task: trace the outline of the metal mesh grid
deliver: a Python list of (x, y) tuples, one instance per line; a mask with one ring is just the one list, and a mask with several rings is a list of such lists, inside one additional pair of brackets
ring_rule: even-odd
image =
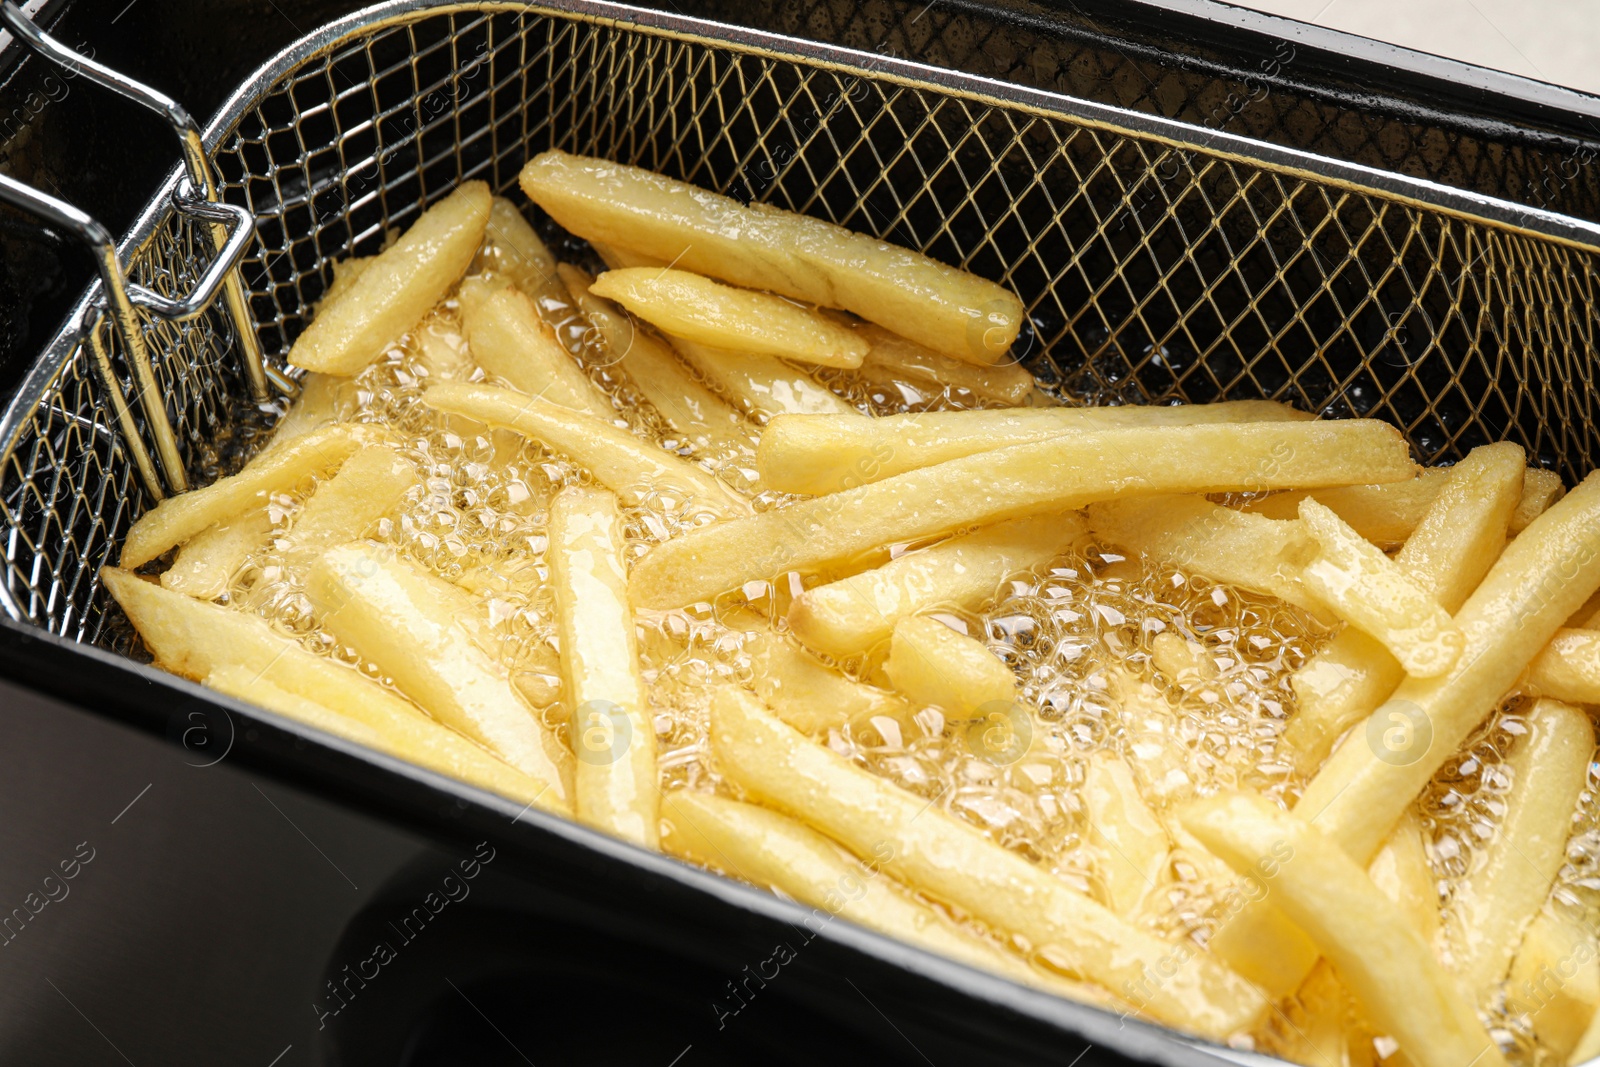
[[(1027, 300), (1033, 325), (1018, 349), (1051, 388), (1090, 402), (1153, 402), (1270, 396), (1329, 414), (1378, 416), (1404, 428), (1424, 462), (1449, 461), (1477, 443), (1511, 438), (1571, 480), (1600, 460), (1591, 354), (1600, 322), (1596, 256), (1566, 244), (1215, 152), (1199, 129), (1186, 147), (1031, 109), (890, 79), (868, 67), (852, 71), (569, 16), (458, 5), (367, 26), (263, 89), (214, 153), (226, 197), (256, 212), (260, 240), (243, 271), (267, 352), (284, 353), (343, 255), (370, 253), (463, 178), (480, 178), (509, 191), (525, 158), (549, 146), (638, 164), (745, 199), (756, 198), (864, 230), (1006, 282)], [(0, 488), (8, 531), (5, 581), (14, 614), (87, 640), (99, 636), (93, 576), (129, 516), (146, 506), (108, 432), (80, 354), (66, 367), (50, 400), (6, 455)], [(217, 361), (226, 327), (211, 317), (183, 338), (154, 334), (182, 439), (191, 447), (246, 401), (240, 381)], [(146, 247), (143, 280), (194, 263), (180, 233)]]

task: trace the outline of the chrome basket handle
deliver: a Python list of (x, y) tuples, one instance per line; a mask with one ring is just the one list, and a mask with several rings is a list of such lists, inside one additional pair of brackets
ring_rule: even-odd
[[(135, 306), (160, 317), (182, 321), (199, 316), (222, 293), (243, 354), (251, 391), (257, 400), (268, 399), (270, 386), (290, 395), (296, 390), (293, 381), (265, 363), (237, 266), (254, 236), (254, 218), (246, 208), (220, 202), (198, 125), (183, 107), (166, 95), (79, 54), (43, 32), (10, 0), (0, 0), (0, 22), (29, 48), (62, 67), (162, 115), (179, 138), (187, 176), (173, 194), (174, 211), (208, 222), (217, 254), (191, 292), (179, 298), (169, 298), (130, 283), (110, 233), (95, 220), (73, 206), (0, 174), (0, 199), (74, 234), (93, 251), (111, 317), (126, 350), (166, 485), (173, 493), (187, 490), (187, 478), (161, 392), (156, 382)], [(134, 429), (133, 418), (96, 329), (86, 322), (95, 359), (147, 490), (158, 500), (165, 496), (147, 452)]]

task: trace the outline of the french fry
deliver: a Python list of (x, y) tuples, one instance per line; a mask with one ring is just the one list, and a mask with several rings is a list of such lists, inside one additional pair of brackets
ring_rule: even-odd
[(1379, 641), (1412, 677), (1436, 677), (1447, 672), (1460, 656), (1465, 639), (1435, 598), (1399, 566), (1326, 507), (1309, 498), (1300, 502), (1300, 520), (1319, 546), (1319, 553), (1300, 573), (1304, 584), (1346, 622)]
[(1368, 874), (1374, 883), (1405, 915), (1411, 928), (1417, 930), (1428, 943), (1432, 944), (1441, 924), (1435, 880), (1425, 846), (1423, 828), (1414, 810), (1407, 810), (1368, 865)]
[(893, 720), (903, 730), (911, 720), (911, 710), (904, 701), (887, 691), (851, 679), (815, 659), (780, 634), (756, 633), (748, 640), (755, 691), (780, 719), (808, 735), (824, 734), (828, 729), (885, 717)]
[(1553, 700), (1540, 700), (1528, 714), (1529, 733), (1519, 741), (1505, 760), (1513, 781), (1498, 834), (1483, 848), (1484, 858), (1455, 886), (1446, 931), (1454, 971), (1474, 1003), (1481, 1005), (1505, 977), (1524, 930), (1545, 903), (1553, 881), (1563, 862), (1572, 821), (1595, 748), (1594, 731), (1585, 712)]
[[(1356, 485), (1311, 491), (1297, 490), (1276, 494), (1245, 504), (1243, 510), (1273, 518), (1296, 518), (1300, 501), (1309, 495), (1336, 513), (1366, 539), (1381, 546), (1397, 545), (1407, 541), (1446, 484), (1453, 468), (1426, 468), (1410, 481), (1377, 485)], [(1564, 492), (1558, 475), (1536, 468), (1526, 468), (1520, 500), (1510, 520), (1509, 532), (1515, 536)]]
[(590, 292), (588, 276), (578, 269), (562, 263), (559, 273), (576, 303), (593, 326), (616, 362), (620, 363), (634, 385), (674, 429), (697, 447), (736, 451), (755, 447), (744, 417), (694, 378), (666, 345), (643, 330), (638, 329), (625, 312)]
[(429, 383), (469, 380), (477, 366), (468, 347), (466, 337), (457, 329), (436, 317), (425, 320), (413, 335), (420, 361), (425, 368)]
[(1590, 705), (1600, 704), (1600, 631), (1585, 629), (1564, 629), (1559, 631), (1533, 661), (1518, 687), (1537, 695), (1572, 703)]
[(825, 915), (815, 916), (822, 924), (837, 916), (945, 957), (1072, 999), (1115, 1009), (1115, 999), (1098, 988), (1037, 969), (966, 931), (867, 866), (844, 856), (838, 846), (800, 823), (767, 809), (717, 796), (680, 790), (665, 795), (662, 807), (668, 829), (662, 844), (669, 854), (777, 890)]
[(1519, 1016), (1554, 1062), (1582, 1063), (1581, 1059), (1572, 1055), (1600, 1008), (1600, 959), (1597, 955), (1594, 935), (1580, 920), (1547, 904), (1528, 926), (1511, 966), (1506, 991), (1507, 1012)]
[(519, 770), (549, 784), (559, 798), (567, 799), (565, 754), (514, 691), (503, 669), (483, 650), (487, 642), (479, 631), (477, 606), (466, 592), (421, 570), (381, 547), (355, 543), (326, 551), (309, 569), (305, 587), (318, 623), (395, 681), (394, 685), (436, 719), (474, 739)]
[(894, 628), (890, 654), (883, 667), (893, 687), (917, 704), (938, 706), (956, 721), (985, 716), (989, 711), (1009, 708), (1017, 699), (1017, 685), (1014, 673), (980, 642), (933, 619), (918, 616), (901, 619)]
[(365, 257), (351, 257), (331, 263), (333, 277), (314, 308), (314, 316), (322, 313), (351, 289), (357, 279), (376, 260), (375, 255)]
[(1113, 668), (1108, 674), (1108, 688), (1116, 703), (1118, 714), (1127, 742), (1126, 754), (1145, 795), (1162, 804), (1169, 804), (1190, 794), (1197, 784), (1197, 777), (1191, 770), (1188, 750), (1181, 737), (1178, 711), (1167, 697), (1148, 681), (1123, 668)]
[(1139, 1005), (1153, 1017), (1219, 1039), (1256, 1012), (1260, 1001), (1244, 982), (1202, 952), (1153, 937), (936, 806), (852, 764), (778, 720), (747, 692), (729, 687), (718, 690), (712, 705), (711, 744), (718, 769), (748, 793), (840, 842), (859, 857), (872, 857), (888, 872), (917, 889), (955, 905), (1001, 932), (1026, 938), (1055, 969), (1095, 982)]
[[(1336, 750), (1304, 791), (1295, 812), (1338, 843), (1358, 863), (1366, 863), (1436, 771), (1492, 709), (1561, 624), (1600, 584), (1600, 476), (1592, 474), (1511, 542), (1453, 620), (1466, 637), (1464, 650), (1450, 673), (1431, 679), (1408, 678), (1368, 719), (1369, 726)], [(1266, 901), (1246, 907), (1218, 930), (1209, 945), (1241, 972), (1277, 997), (1295, 989), (1309, 972), (1317, 954), (1298, 930)]]
[(486, 236), (495, 269), (505, 274), (520, 291), (531, 298), (537, 297), (556, 277), (556, 260), (514, 203), (503, 197), (496, 196), (492, 201), (487, 225)]
[[(1445, 483), (1396, 557), (1394, 563), (1435, 596), (1446, 612), (1457, 612), (1505, 547), (1508, 520), (1523, 493), (1524, 463), (1522, 448), (1509, 443), (1477, 447), (1450, 471)], [(1282, 735), (1287, 747), (1304, 773), (1313, 773), (1327, 758), (1339, 736), (1377, 707), (1405, 677), (1403, 669), (1376, 640), (1348, 626), (1291, 678), (1298, 705)]]
[[(184, 677), (201, 681), (232, 669), (322, 706), (380, 735), (384, 742), (373, 747), (504, 796), (566, 815), (560, 779), (543, 779), (523, 773), (423, 714), (418, 708), (347, 667), (308, 652), (257, 617), (174, 593), (124, 571), (105, 567), (100, 578), (134, 625), (159, 667)], [(232, 693), (242, 699), (256, 700), (250, 693)]]
[(1120, 758), (1104, 751), (1093, 753), (1088, 760), (1081, 795), (1088, 814), (1090, 840), (1098, 855), (1097, 867), (1107, 894), (1106, 905), (1122, 916), (1134, 916), (1145, 898), (1158, 887), (1171, 847), (1167, 833), (1141, 796), (1132, 769)]
[(473, 358), (487, 372), (506, 381), (522, 393), (580, 412), (610, 424), (618, 415), (609, 398), (596, 387), (543, 323), (530, 299), (514, 289), (499, 287), (471, 277), (461, 284), (459, 296), (462, 318)]
[(668, 266), (668, 262), (619, 246), (590, 240), (591, 246), (607, 267), (611, 270), (644, 267), (662, 268)]
[(622, 305), (633, 314), (666, 333), (707, 345), (813, 364), (851, 369), (859, 367), (867, 354), (868, 341), (847, 326), (812, 309), (771, 294), (727, 286), (689, 271), (661, 268), (636, 268), (606, 271), (593, 282), (592, 293)]
[(281, 550), (293, 557), (306, 557), (366, 535), (368, 528), (395, 509), (409, 490), (420, 484), (415, 466), (391, 447), (376, 445), (363, 448), (350, 457), (333, 477), (319, 486), (307, 502), (284, 540)]
[(1587, 1063), (1600, 1055), (1600, 1012), (1597, 1012), (1580, 1038), (1568, 1059), (1569, 1063), (1577, 1065)]
[(1300, 521), (1269, 519), (1216, 505), (1197, 495), (1160, 495), (1090, 505), (1086, 512), (1090, 529), (1100, 540), (1155, 559), (1169, 562), (1188, 572), (1272, 596), (1325, 620), (1332, 619), (1324, 602), (1302, 581), (1302, 564), (1315, 547)]
[(159, 576), (163, 587), (202, 600), (212, 600), (224, 595), (230, 581), (252, 552), (264, 546), (275, 527), (269, 509), (263, 507), (247, 511), (209, 527), (193, 537), (180, 548), (171, 566)]
[(1002, 363), (1020, 330), (1024, 312), (1020, 298), (998, 285), (919, 254), (816, 219), (760, 205), (745, 206), (732, 199), (642, 169), (550, 150), (533, 157), (520, 174), (521, 189), (566, 229), (590, 241), (622, 247), (731, 284), (771, 292), (820, 306), (843, 308), (956, 359), (979, 364)]
[(273, 428), (273, 434), (254, 459), (258, 460), (263, 456), (282, 448), (297, 439), (338, 419), (343, 405), (342, 393), (346, 380), (336, 376), (306, 372), (299, 381), (299, 395), (286, 413)]
[(785, 492), (819, 495), (844, 490), (938, 463), (1019, 444), (1040, 441), (1069, 432), (1129, 428), (1297, 420), (1301, 414), (1286, 406), (1270, 402), (1245, 401), (1175, 407), (1148, 406), (1064, 407), (916, 413), (875, 418), (780, 415), (772, 419), (763, 435), (757, 461), (765, 484)]
[(622, 535), (615, 495), (601, 489), (570, 487), (557, 494), (550, 507), (548, 563), (556, 610), (564, 693), (577, 760), (574, 775), (573, 807), (578, 820), (650, 849), (658, 846), (658, 795), (655, 734), (640, 670), (633, 617), (626, 595)]
[(898, 621), (940, 607), (975, 608), (994, 597), (1005, 577), (1044, 564), (1069, 549), (1086, 529), (1081, 515), (1070, 512), (1062, 515), (1048, 514), (996, 523), (918, 551), (907, 553), (877, 568), (807, 590), (793, 601), (787, 618), (791, 630), (806, 646), (828, 655), (847, 658), (888, 639)]
[(619, 493), (644, 487), (664, 488), (693, 498), (697, 505), (722, 518), (749, 515), (751, 507), (710, 474), (690, 462), (639, 439), (629, 431), (583, 413), (497, 387), (445, 382), (426, 391), (423, 402), (438, 410), (511, 429), (565, 455), (590, 471), (600, 483)]
[(311, 322), (290, 349), (287, 362), (304, 369), (349, 377), (358, 373), (421, 320), (462, 276), (481, 244), (491, 207), (491, 195), (483, 181), (468, 181), (425, 212), (399, 240), (376, 256), (343, 294)]
[(749, 580), (837, 563), (888, 543), (911, 540), (1024, 515), (1068, 511), (1096, 501), (1163, 492), (1207, 492), (1267, 488), (1284, 484), (1331, 483), (1356, 477), (1407, 477), (1411, 467), (1405, 444), (1393, 428), (1375, 422), (1350, 420), (1340, 423), (1319, 422), (1122, 429), (1072, 434), (966, 457), (731, 522), (702, 527), (654, 547), (635, 567), (629, 584), (637, 606), (672, 609), (706, 599)]
[(164, 499), (135, 522), (125, 538), (119, 564), (126, 569), (135, 569), (212, 526), (248, 511), (264, 510), (272, 494), (290, 490), (302, 480), (335, 469), (364, 444), (377, 440), (379, 435), (366, 426), (339, 424), (308, 432), (283, 448), (274, 451), (232, 476), (222, 478), (208, 486)]
[(852, 406), (798, 368), (775, 358), (719, 349), (678, 338), (668, 338), (672, 348), (713, 385), (731, 398), (750, 417), (763, 421), (780, 414), (827, 414), (864, 418)]
[(1242, 875), (1266, 887), (1271, 899), (1311, 936), (1355, 998), (1366, 1020), (1395, 1040), (1417, 1067), (1462, 1067), (1467, 1064), (1500, 1067), (1505, 1061), (1469, 1003), (1434, 958), (1431, 948), (1339, 844), (1313, 826), (1256, 795), (1235, 793), (1193, 802), (1180, 813), (1180, 820), (1200, 841)]
[(882, 383), (908, 380), (963, 391), (984, 400), (1009, 405), (1023, 404), (1036, 385), (1033, 375), (1018, 364), (1008, 363), (990, 366), (981, 366), (954, 359), (874, 325), (865, 323), (858, 331), (868, 344), (869, 349), (859, 369), (864, 378)]

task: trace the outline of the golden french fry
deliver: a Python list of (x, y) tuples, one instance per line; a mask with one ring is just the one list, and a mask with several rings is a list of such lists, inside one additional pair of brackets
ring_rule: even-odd
[(333, 477), (318, 487), (305, 505), (280, 547), (285, 553), (308, 556), (359, 538), (375, 523), (397, 507), (408, 491), (420, 483), (415, 466), (392, 448), (385, 446), (366, 446), (350, 457)]
[(900, 619), (893, 631), (890, 654), (883, 667), (894, 688), (918, 704), (939, 706), (955, 721), (980, 717), (995, 708), (1009, 708), (1017, 699), (1017, 685), (1014, 673), (980, 642), (926, 616)]
[(1440, 925), (1437, 887), (1425, 846), (1423, 828), (1414, 810), (1408, 810), (1395, 826), (1368, 866), (1368, 874), (1374, 883), (1405, 915), (1411, 928), (1417, 930), (1428, 943), (1432, 944)]
[(1370, 420), (1252, 425), (1213, 425), (1126, 429), (1077, 433), (970, 456), (730, 522), (702, 527), (654, 547), (635, 567), (629, 585), (639, 607), (672, 608), (707, 599), (749, 580), (837, 563), (881, 546), (1030, 514), (1068, 511), (1096, 501), (1163, 492), (1212, 492), (1348, 480), (1356, 470), (1400, 478), (1412, 470), (1405, 443), (1393, 428)]
[(426, 391), (423, 401), (435, 409), (512, 430), (540, 442), (588, 469), (602, 484), (619, 493), (646, 487), (666, 489), (693, 498), (697, 505), (723, 518), (750, 514), (750, 505), (697, 465), (639, 439), (629, 431), (577, 411), (497, 387), (445, 382)]
[(1134, 916), (1146, 896), (1158, 888), (1171, 848), (1168, 835), (1139, 792), (1132, 769), (1119, 757), (1104, 751), (1093, 753), (1088, 761), (1081, 795), (1088, 814), (1090, 840), (1098, 854), (1097, 866), (1106, 891), (1108, 907), (1122, 916)]
[(735, 200), (638, 168), (552, 150), (534, 156), (520, 174), (521, 189), (566, 229), (590, 241), (621, 247), (739, 286), (768, 291), (821, 306), (843, 308), (952, 357), (978, 364), (1002, 363), (1020, 330), (1024, 312), (1020, 298), (998, 285), (924, 256), (823, 221), (757, 204), (746, 207)]
[(780, 415), (773, 418), (763, 434), (757, 460), (764, 483), (781, 491), (818, 495), (844, 490), (949, 460), (1078, 431), (1230, 423), (1298, 421), (1301, 414), (1284, 405), (1262, 401), (1241, 401), (1207, 405), (1159, 406), (1061, 407), (916, 413), (868, 419), (814, 415)]
[(1594, 731), (1585, 712), (1553, 700), (1540, 700), (1527, 715), (1528, 731), (1505, 760), (1513, 781), (1498, 834), (1482, 849), (1484, 856), (1454, 888), (1446, 929), (1453, 969), (1475, 1004), (1482, 1004), (1505, 977), (1525, 928), (1545, 903), (1552, 883), (1565, 858), (1566, 844), (1595, 746)]
[(492, 201), (485, 235), (494, 268), (507, 276), (520, 291), (530, 297), (535, 297), (555, 279), (556, 259), (513, 202), (497, 195)]
[(225, 593), (231, 579), (252, 553), (264, 545), (274, 529), (271, 513), (264, 507), (247, 511), (209, 527), (189, 540), (180, 548), (171, 565), (159, 578), (163, 587), (202, 600), (214, 600)]
[(1510, 532), (1514, 535), (1518, 533), (1564, 495), (1566, 490), (1559, 474), (1540, 468), (1528, 468), (1525, 475), (1522, 496), (1510, 522)]
[(1559, 631), (1533, 661), (1518, 687), (1537, 695), (1578, 704), (1592, 705), (1600, 704), (1600, 631), (1585, 629), (1564, 629)]
[(859, 368), (868, 351), (868, 341), (855, 331), (816, 310), (767, 293), (730, 287), (688, 271), (663, 268), (635, 268), (606, 271), (594, 281), (592, 291), (623, 306), (630, 312), (668, 334), (715, 347), (833, 367)]
[(1365, 1018), (1397, 1042), (1418, 1067), (1502, 1066), (1505, 1061), (1469, 1003), (1435, 959), (1431, 948), (1334, 838), (1256, 795), (1233, 793), (1191, 803), (1180, 814), (1181, 821), (1197, 838), (1241, 875), (1265, 887), (1270, 899), (1309, 934), (1357, 1001)]
[(624, 368), (630, 380), (676, 432), (698, 447), (737, 451), (754, 447), (745, 418), (694, 378), (666, 345), (643, 330), (638, 329), (625, 312), (590, 292), (588, 276), (578, 269), (562, 263), (558, 272), (577, 304), (598, 333), (613, 359)]
[(887, 383), (909, 380), (963, 391), (984, 400), (1011, 405), (1022, 404), (1035, 389), (1035, 378), (1019, 364), (1007, 363), (990, 366), (982, 366), (954, 359), (872, 324), (864, 324), (858, 332), (869, 343), (869, 349), (859, 369), (862, 376), (870, 380)]
[(811, 736), (850, 723), (888, 717), (902, 730), (911, 719), (911, 709), (893, 693), (853, 680), (822, 663), (779, 634), (757, 633), (747, 640), (753, 674), (752, 685), (759, 696), (786, 723)]
[(1436, 677), (1448, 671), (1460, 656), (1465, 639), (1438, 601), (1416, 580), (1331, 511), (1311, 498), (1300, 504), (1300, 520), (1319, 547), (1318, 555), (1301, 571), (1302, 583), (1344, 620), (1380, 642), (1412, 677)]
[[(1396, 557), (1394, 562), (1434, 596), (1447, 612), (1458, 610), (1504, 549), (1508, 519), (1523, 492), (1524, 462), (1522, 449), (1512, 443), (1478, 447), (1451, 469), (1441, 489)], [(1305, 773), (1312, 773), (1325, 761), (1339, 736), (1378, 706), (1404, 678), (1404, 670), (1377, 641), (1348, 626), (1291, 678), (1298, 705), (1282, 735), (1287, 747)]]
[(864, 418), (850, 404), (814, 380), (802, 370), (776, 358), (723, 350), (678, 338), (667, 338), (673, 349), (712, 384), (730, 397), (748, 415), (759, 420), (769, 419), (780, 414), (828, 414)]
[(459, 296), (462, 318), (472, 356), (485, 371), (508, 382), (518, 391), (610, 423), (618, 416), (610, 399), (592, 382), (546, 326), (529, 298), (516, 290), (469, 278), (461, 285)]
[[(821, 913), (814, 918), (822, 924), (837, 916), (927, 950), (1068, 998), (1115, 1009), (1114, 998), (1097, 988), (1031, 967), (1017, 956), (1001, 950), (950, 921), (871, 868), (846, 857), (836, 845), (800, 823), (767, 809), (717, 796), (679, 790), (665, 795), (662, 806), (667, 828), (662, 847), (670, 854), (777, 890)], [(816, 932), (808, 919), (805, 926), (812, 937)]]
[(899, 620), (940, 607), (974, 608), (994, 597), (1005, 577), (1044, 564), (1067, 550), (1086, 531), (1082, 516), (1071, 512), (1062, 515), (1048, 514), (1000, 522), (899, 557), (881, 566), (808, 590), (795, 599), (787, 616), (790, 629), (803, 644), (827, 655), (847, 657), (866, 650), (888, 638)]
[[(1432, 679), (1408, 678), (1329, 759), (1304, 791), (1295, 811), (1337, 842), (1357, 863), (1366, 863), (1427, 782), (1505, 694), (1559, 626), (1600, 584), (1600, 475), (1591, 475), (1512, 541), (1453, 620), (1466, 637), (1463, 652), (1451, 672)], [(1309, 972), (1317, 951), (1268, 901), (1242, 909), (1211, 938), (1210, 946), (1274, 997), (1293, 991)]]
[(306, 433), (287, 445), (264, 456), (234, 475), (222, 478), (208, 486), (163, 500), (133, 524), (125, 539), (119, 563), (124, 569), (135, 569), (212, 526), (248, 511), (265, 508), (271, 495), (291, 489), (302, 480), (338, 467), (362, 445), (377, 440), (379, 435), (367, 427), (339, 423)]
[(557, 796), (566, 800), (565, 761), (558, 742), (547, 734), (529, 708), (518, 698), (504, 671), (485, 651), (476, 605), (469, 594), (376, 546), (355, 543), (326, 551), (309, 569), (305, 588), (318, 623), (394, 680), (394, 685), (435, 718), (483, 744), (517, 769), (550, 784)]
[[(106, 567), (100, 577), (138, 631), (157, 664), (165, 670), (198, 681), (233, 668), (322, 706), (382, 736), (381, 750), (518, 801), (566, 814), (560, 780), (527, 775), (423, 714), (419, 709), (350, 668), (308, 652), (257, 617), (167, 591), (128, 572)], [(255, 700), (253, 695), (234, 693), (244, 699)]]
[(603, 489), (570, 487), (557, 494), (550, 507), (548, 563), (556, 610), (564, 691), (577, 761), (574, 774), (573, 807), (578, 820), (651, 849), (657, 847), (659, 794), (656, 767), (656, 736), (640, 671), (632, 612), (626, 597), (622, 534), (615, 495)]
[(376, 256), (342, 295), (311, 322), (289, 350), (288, 362), (295, 366), (348, 377), (357, 374), (421, 320), (463, 275), (481, 244), (491, 207), (491, 196), (486, 182), (469, 180), (424, 213), (399, 240)]
[(718, 691), (712, 705), (711, 742), (718, 769), (751, 795), (805, 822), (919, 890), (956, 905), (999, 931), (1024, 938), (1056, 969), (1093, 981), (1136, 1004), (1154, 1018), (1215, 1038), (1231, 1033), (1256, 1012), (1260, 998), (1241, 980), (1193, 945), (1168, 943), (1143, 932), (1046, 871), (998, 845), (938, 807), (852, 764), (778, 720), (745, 691), (726, 687)]
[(1595, 934), (1576, 918), (1547, 904), (1528, 926), (1512, 963), (1506, 989), (1507, 1012), (1522, 1017), (1542, 1048), (1556, 1062), (1583, 1063), (1573, 1053), (1600, 1009), (1600, 958), (1596, 954)]
[(351, 257), (331, 263), (333, 277), (314, 309), (314, 317), (319, 316), (351, 289), (357, 279), (376, 260), (375, 255), (365, 257)]
[(1303, 583), (1302, 564), (1315, 548), (1300, 521), (1269, 519), (1216, 505), (1197, 495), (1163, 495), (1093, 504), (1086, 510), (1090, 531), (1105, 542), (1155, 559), (1167, 561), (1191, 573), (1273, 596), (1325, 620), (1332, 620), (1325, 603)]

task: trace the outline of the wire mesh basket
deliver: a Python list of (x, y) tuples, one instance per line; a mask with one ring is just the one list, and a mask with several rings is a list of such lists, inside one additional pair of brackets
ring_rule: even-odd
[[(1325, 414), (1380, 417), (1404, 429), (1422, 462), (1448, 462), (1478, 443), (1510, 438), (1570, 480), (1600, 462), (1593, 356), (1600, 323), (1600, 226), (1237, 137), (911, 63), (606, 4), (426, 3), (402, 0), (360, 12), (305, 39), (258, 72), (226, 105), (204, 138), (223, 199), (255, 214), (258, 235), (241, 268), (263, 351), (281, 357), (329, 282), (334, 259), (371, 252), (465, 178), (485, 178), (496, 191), (512, 190), (524, 160), (550, 146), (630, 162), (745, 199), (759, 199), (874, 234), (1001, 281), (1024, 297), (1031, 321), (1016, 351), (1049, 389), (1080, 403), (1156, 403), (1270, 396)], [(153, 503), (95, 365), (99, 315), (91, 293), (35, 366), (0, 421), (0, 514), (6, 527), (0, 605), (10, 617), (89, 643), (107, 640), (105, 600), (95, 580), (130, 522)], [(144, 330), (158, 387), (192, 481), (216, 476), (216, 444), (253, 406), (251, 381), (225, 311), (216, 308), (184, 324), (152, 319)], [(157, 290), (183, 289), (205, 266), (207, 236), (168, 203), (176, 172), (123, 243), (131, 279)], [(103, 353), (137, 393), (124, 353)]]

